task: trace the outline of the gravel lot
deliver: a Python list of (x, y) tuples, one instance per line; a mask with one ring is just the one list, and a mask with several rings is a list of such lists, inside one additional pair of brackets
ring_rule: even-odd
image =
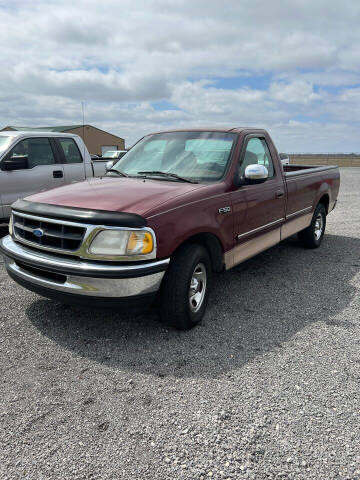
[(243, 479), (360, 479), (360, 274), (360, 169), (341, 169), (342, 183), (338, 206), (328, 218), (327, 234), (320, 249), (313, 251), (302, 250), (294, 237), (216, 279), (208, 311), (202, 325), (187, 333), (174, 331), (161, 325), (153, 313), (133, 317), (113, 312), (102, 313), (64, 306), (26, 291), (7, 277), (2, 262), (0, 266), (0, 353), (1, 387), (0, 479), (7, 479)]

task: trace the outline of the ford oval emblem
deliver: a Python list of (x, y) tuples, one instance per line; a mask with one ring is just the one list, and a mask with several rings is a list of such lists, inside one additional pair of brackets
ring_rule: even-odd
[(35, 235), (37, 237), (42, 237), (44, 235), (44, 231), (40, 228), (37, 228), (32, 231), (33, 235)]

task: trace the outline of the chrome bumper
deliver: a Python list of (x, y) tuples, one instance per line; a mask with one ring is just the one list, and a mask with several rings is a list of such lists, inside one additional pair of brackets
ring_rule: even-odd
[(63, 258), (28, 248), (14, 241), (9, 235), (0, 240), (0, 252), (4, 258), (7, 271), (15, 280), (19, 279), (19, 283), (23, 283), (62, 293), (92, 297), (111, 298), (127, 298), (155, 293), (159, 288), (166, 269), (170, 259), (158, 260), (146, 263), (130, 265), (109, 264), (96, 262), (92, 262)]

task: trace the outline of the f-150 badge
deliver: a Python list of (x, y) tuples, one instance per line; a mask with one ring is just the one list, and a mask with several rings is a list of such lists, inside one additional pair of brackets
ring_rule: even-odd
[(218, 212), (221, 214), (225, 214), (230, 212), (231, 211), (231, 207), (230, 206), (226, 206), (226, 207), (219, 208)]

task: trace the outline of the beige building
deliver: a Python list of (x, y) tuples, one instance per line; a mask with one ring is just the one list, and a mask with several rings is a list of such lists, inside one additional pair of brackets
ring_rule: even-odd
[(26, 127), (8, 126), (2, 129), (2, 131), (44, 131), (68, 133), (79, 135), (84, 141), (90, 154), (102, 155), (107, 150), (125, 150), (125, 140), (122, 138), (102, 130), (91, 125), (72, 125), (70, 126), (37, 127), (36, 128)]

